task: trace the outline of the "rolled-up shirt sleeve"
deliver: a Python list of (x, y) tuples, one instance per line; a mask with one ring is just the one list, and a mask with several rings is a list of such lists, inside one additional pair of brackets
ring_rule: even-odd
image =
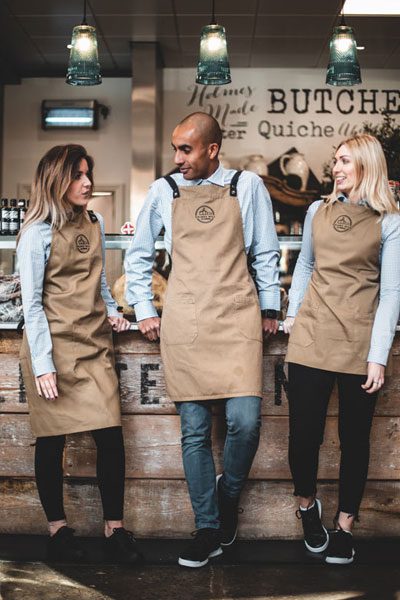
[(30, 350), (33, 372), (37, 376), (56, 371), (52, 357), (52, 343), (49, 326), (42, 302), (44, 277), (46, 265), (46, 243), (42, 236), (39, 226), (33, 225), (22, 234), (18, 244), (17, 251), (21, 284), (21, 291), (26, 334)]
[(137, 221), (135, 234), (130, 247), (126, 253), (124, 265), (126, 277), (126, 298), (129, 305), (134, 306), (137, 321), (156, 316), (157, 312), (153, 304), (152, 281), (152, 270), (155, 254), (155, 242), (163, 226), (163, 222), (158, 206), (159, 195), (161, 191), (159, 181), (152, 184)]
[(380, 282), (379, 301), (373, 325), (368, 361), (386, 365), (390, 349), (392, 345), (397, 323), (399, 318), (400, 302), (400, 216), (396, 214), (386, 215), (382, 223), (382, 236), (381, 259)]
[(116, 303), (111, 294), (109, 287), (107, 283), (105, 271), (105, 242), (104, 221), (102, 216), (98, 213), (95, 213), (98, 219), (100, 224), (101, 234), (102, 258), (101, 285), (101, 295), (106, 306), (107, 314), (108, 317), (115, 316), (119, 316), (117, 303)]
[(252, 266), (255, 272), (260, 305), (260, 309), (271, 309), (280, 310), (280, 292), (279, 269), (278, 265), (280, 254), (279, 244), (274, 223), (271, 200), (268, 192), (261, 179), (257, 178), (252, 196), (254, 217), (253, 226), (253, 234), (250, 252), (252, 259)]

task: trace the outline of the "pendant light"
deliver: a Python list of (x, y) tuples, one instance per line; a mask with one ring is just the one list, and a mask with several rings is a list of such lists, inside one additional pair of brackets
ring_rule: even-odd
[(86, 22), (86, 0), (84, 0), (84, 9), (83, 20), (81, 24), (73, 28), (71, 44), (67, 47), (71, 49), (68, 69), (66, 79), (67, 84), (79, 86), (88, 86), (101, 84), (102, 82), (100, 71), (100, 65), (98, 60), (97, 37), (95, 27), (89, 26)]
[(212, 14), (211, 23), (203, 27), (201, 32), (199, 58), (197, 69), (197, 73), (196, 82), (204, 85), (222, 85), (230, 83), (231, 79), (226, 37), (225, 28), (216, 23), (214, 6), (215, 0), (212, 0)]
[(335, 27), (330, 42), (330, 56), (326, 78), (326, 83), (334, 86), (351, 86), (362, 83), (360, 69), (357, 54), (357, 46), (352, 28), (346, 25), (343, 11), (344, 3), (343, 1), (341, 13), (341, 20), (339, 26)]

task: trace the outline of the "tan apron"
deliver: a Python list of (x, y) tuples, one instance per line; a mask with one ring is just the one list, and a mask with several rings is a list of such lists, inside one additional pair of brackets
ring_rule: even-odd
[(175, 189), (172, 207), (172, 269), (169, 277), (161, 324), (161, 349), (168, 396), (174, 401), (208, 400), (244, 396), (262, 396), (262, 326), (260, 309), (256, 289), (248, 270), (244, 241), (242, 218), (236, 195), (237, 172), (231, 184), (223, 187), (213, 185), (177, 187), (172, 178), (167, 178)]
[(379, 259), (381, 239), (381, 223), (378, 216), (368, 207), (338, 202), (322, 203), (316, 212), (312, 224), (312, 230), (315, 260), (314, 270), (306, 293), (295, 321), (289, 340), (286, 361), (335, 372), (358, 374), (367, 374), (367, 358), (370, 346), (372, 327), (378, 303), (380, 268)]
[(24, 332), (20, 356), (21, 366), (29, 407), (33, 434), (38, 437), (86, 431), (120, 425), (120, 407), (117, 378), (114, 366), (112, 332), (107, 318), (105, 305), (101, 295), (101, 276), (102, 264), (101, 231), (95, 215), (80, 212), (58, 232), (53, 232), (50, 254), (44, 277), (43, 294), (43, 306), (49, 325), (53, 348), (53, 359), (57, 373), (58, 398), (53, 402), (37, 395), (27, 338)]

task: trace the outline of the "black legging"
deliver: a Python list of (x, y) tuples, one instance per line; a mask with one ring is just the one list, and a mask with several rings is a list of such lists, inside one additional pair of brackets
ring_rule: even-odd
[(328, 403), (336, 379), (337, 380), (339, 400), (339, 432), (341, 455), (339, 481), (339, 511), (357, 516), (367, 478), (369, 459), (369, 440), (377, 393), (369, 394), (360, 387), (365, 382), (367, 376), (330, 372), (289, 362), (289, 408), (290, 416), (289, 461), (295, 488), (294, 494), (303, 497), (315, 496), (317, 478), (319, 450), (323, 440)]
[[(125, 469), (125, 457), (122, 427), (118, 426), (91, 431), (97, 447), (97, 477), (103, 508), (103, 516), (105, 520), (122, 520), (123, 515)], [(60, 434), (59, 436), (39, 437), (36, 442), (35, 459), (35, 476), (40, 499), (48, 521), (56, 521), (65, 519), (63, 500), (63, 473), (62, 462), (66, 436)]]

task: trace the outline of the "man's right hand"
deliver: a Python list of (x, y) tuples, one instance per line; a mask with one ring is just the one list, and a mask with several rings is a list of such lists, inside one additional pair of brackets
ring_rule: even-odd
[(152, 317), (139, 321), (138, 322), (138, 326), (139, 330), (148, 340), (152, 341), (156, 341), (160, 336), (160, 329), (161, 319), (158, 317)]

